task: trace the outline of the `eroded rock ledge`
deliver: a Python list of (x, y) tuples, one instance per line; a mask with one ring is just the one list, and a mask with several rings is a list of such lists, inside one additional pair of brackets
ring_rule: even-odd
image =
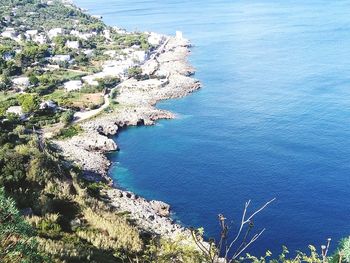
[[(118, 133), (120, 129), (127, 126), (144, 125), (153, 125), (157, 119), (171, 119), (176, 117), (173, 113), (158, 109), (154, 105), (161, 100), (183, 97), (200, 88), (200, 83), (190, 76), (194, 74), (194, 69), (187, 62), (190, 44), (187, 40), (173, 37), (166, 37), (166, 40), (142, 66), (143, 73), (159, 77), (147, 82), (129, 79), (121, 83), (117, 88), (118, 94), (115, 100), (116, 105), (110, 113), (103, 114), (81, 124), (84, 133), (67, 140), (54, 142), (65, 156), (81, 166), (87, 178), (93, 180), (103, 180), (111, 181), (108, 174), (110, 163), (104, 153), (117, 150), (118, 146), (110, 137)], [(145, 231), (172, 238), (180, 234), (190, 235), (189, 231), (174, 222), (169, 216), (170, 206), (160, 201), (148, 201), (132, 193), (118, 189), (108, 189), (103, 192), (104, 200), (117, 212), (128, 212), (139, 228)]]

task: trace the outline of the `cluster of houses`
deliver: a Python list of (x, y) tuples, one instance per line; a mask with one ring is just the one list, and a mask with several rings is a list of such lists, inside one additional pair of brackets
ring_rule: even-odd
[[(41, 30), (33, 29), (28, 30), (24, 31), (24, 30), (19, 31), (12, 27), (7, 27), (2, 31), (1, 36), (5, 38), (9, 38), (17, 42), (29, 41), (33, 41), (39, 44), (45, 44), (50, 42), (54, 38), (58, 36), (68, 35), (75, 36), (80, 39), (84, 40), (88, 40), (92, 37), (97, 35), (97, 31), (82, 32), (75, 30), (66, 30), (62, 28), (54, 28), (47, 31), (46, 32)], [(104, 30), (103, 33), (106, 38), (110, 38), (110, 30)], [(75, 43), (71, 42), (67, 44), (70, 45), (74, 48), (80, 48), (77, 45), (78, 41), (74, 41), (77, 42)]]
[(1, 34), (1, 36), (5, 38), (9, 38), (17, 42), (30, 41), (36, 42), (36, 43), (40, 44), (44, 44), (48, 42), (48, 40), (47, 36), (44, 32), (40, 32), (37, 30), (28, 30), (23, 32), (19, 32), (15, 30), (15, 29), (11, 27), (7, 27)]
[[(110, 77), (116, 77), (124, 81), (123, 85), (130, 87), (136, 86), (147, 89), (147, 88), (163, 86), (167, 84), (166, 79), (152, 79), (137, 83), (134, 79), (128, 80), (128, 72), (130, 68), (137, 66), (146, 66), (152, 54), (148, 51), (142, 50), (140, 46), (134, 46), (118, 51), (113, 49), (105, 51), (104, 54), (110, 58), (102, 63), (102, 69), (100, 72), (85, 76), (78, 80), (73, 80), (63, 83), (63, 87), (66, 92), (78, 91), (82, 89), (84, 85), (99, 86), (98, 80)], [(78, 27), (72, 30), (56, 27), (48, 30), (29, 29), (22, 26), (17, 29), (10, 27), (6, 27), (0, 30), (0, 37), (5, 38), (9, 38), (17, 42), (22, 43), (26, 41), (32, 41), (38, 44), (49, 44), (49, 46), (54, 46), (53, 39), (59, 36), (74, 36), (76, 40), (68, 40), (64, 43), (66, 47), (84, 54), (89, 57), (94, 56), (94, 49), (81, 49), (81, 40), (88, 40), (99, 34), (105, 37), (106, 41), (112, 41), (112, 34), (111, 30), (120, 34), (131, 34), (122, 29), (115, 27), (112, 29), (106, 29), (101, 32), (91, 30), (83, 32), (77, 30)], [(46, 58), (47, 64), (43, 70), (54, 70), (60, 68), (61, 63), (74, 63), (73, 57), (68, 54), (57, 54)], [(28, 77), (20, 76), (12, 79), (13, 89), (17, 92), (26, 92), (26, 90), (31, 84)], [(161, 46), (166, 40), (166, 36), (159, 34), (150, 32), (145, 34), (147, 34), (149, 44), (153, 46)], [(15, 114), (23, 118), (27, 118), (20, 106), (16, 106), (8, 108), (7, 112)], [(40, 104), (40, 109), (57, 109), (58, 105), (53, 101), (45, 101)], [(18, 53), (22, 50), (17, 50), (14, 52), (3, 54), (3, 58), (7, 60), (13, 59), (14, 53)], [(49, 5), (53, 5), (55, 1), (45, 0), (41, 2)], [(72, 5), (72, 0), (61, 0), (66, 5)], [(182, 32), (176, 32), (177, 37), (182, 38)], [(151, 68), (150, 73), (153, 71), (154, 65), (146, 67)], [(76, 21), (75, 26), (80, 22)], [(101, 19), (100, 16), (95, 18)]]
[[(132, 67), (142, 65), (152, 55), (147, 51), (143, 50), (138, 46), (134, 46), (132, 47), (121, 50), (123, 51), (109, 50), (103, 53), (111, 58), (103, 63), (102, 67), (102, 71), (94, 74), (83, 77), (81, 80), (75, 80), (64, 83), (64, 89), (68, 92), (80, 90), (85, 84), (93, 86), (97, 86), (99, 84), (97, 80), (109, 77), (117, 77), (122, 80), (128, 79), (128, 70)], [(53, 64), (47, 65), (46, 70), (58, 69), (61, 62), (73, 63), (74, 61), (70, 54), (59, 54), (47, 58), (45, 58)], [(17, 77), (12, 80), (14, 89), (20, 92), (24, 92), (30, 86), (29, 77)], [(148, 33), (148, 40), (151, 45), (158, 46), (163, 43), (166, 39), (164, 35), (157, 34), (152, 32), (153, 33)], [(47, 39), (51, 39), (55, 37), (67, 33), (61, 28), (53, 28), (47, 32)], [(43, 34), (38, 32), (38, 30), (28, 30), (25, 34), (27, 38), (32, 40), (35, 39)], [(94, 36), (97, 32), (83, 33), (72, 30), (71, 34), (81, 37), (85, 39), (89, 35)], [(79, 41), (67, 41), (66, 46), (72, 49), (80, 49)], [(89, 56), (93, 55), (94, 49), (84, 49), (80, 51)], [(9, 29), (6, 29), (1, 35), (4, 37), (12, 37), (17, 34), (8, 34)], [(108, 35), (109, 30), (105, 30), (102, 34)], [(117, 29), (123, 32), (121, 29)]]

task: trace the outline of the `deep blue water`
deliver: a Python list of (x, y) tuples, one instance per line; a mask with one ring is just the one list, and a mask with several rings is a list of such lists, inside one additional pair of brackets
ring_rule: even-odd
[(131, 128), (124, 131), (116, 139), (122, 150), (109, 156), (115, 165), (111, 168), (111, 175), (121, 187), (134, 191), (148, 198), (163, 200), (171, 204), (176, 217), (186, 225), (204, 226), (209, 236), (218, 231), (217, 214), (222, 213), (237, 223), (245, 201), (251, 199), (255, 208), (274, 196), (278, 200), (256, 218), (256, 228), (267, 227), (266, 232), (253, 248), (254, 253), (261, 253), (267, 249), (277, 253), (284, 243), (292, 250), (299, 249), (306, 250), (308, 244), (321, 245), (329, 236), (336, 240), (350, 234), (350, 18), (350, 1), (256, 0), (195, 0), (191, 1), (175, 0), (140, 0), (136, 1), (118, 0), (77, 0), (77, 4), (90, 9), (90, 13), (103, 15), (106, 23), (127, 28), (154, 31), (171, 34), (180, 29), (195, 44), (190, 61), (197, 69), (196, 77), (203, 83), (203, 89), (186, 98), (159, 103), (159, 107), (178, 113), (178, 119), (169, 121), (160, 121), (156, 126)]

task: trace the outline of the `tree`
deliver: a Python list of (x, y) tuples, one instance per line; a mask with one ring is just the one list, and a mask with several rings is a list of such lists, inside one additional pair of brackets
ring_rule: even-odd
[(31, 65), (32, 63), (37, 62), (42, 59), (46, 56), (48, 55), (48, 46), (46, 45), (38, 45), (34, 43), (30, 42), (23, 47), (23, 48), (21, 52), (16, 55), (16, 59), (18, 63), (22, 67), (27, 67)]
[(89, 60), (88, 56), (83, 53), (79, 53), (79, 54), (75, 56), (75, 62), (79, 65), (83, 66), (87, 66), (89, 62)]
[(67, 125), (68, 124), (73, 120), (74, 116), (74, 111), (70, 110), (66, 111), (62, 114), (60, 119), (61, 121), (62, 122)]
[(22, 69), (17, 65), (16, 64), (14, 61), (10, 60), (11, 61), (7, 61), (5, 67), (2, 71), (3, 74), (10, 76), (20, 75), (22, 73)]
[(116, 77), (105, 77), (107, 78), (99, 79), (97, 80), (100, 86), (104, 88), (105, 89), (110, 89), (115, 87), (120, 81), (120, 79)]
[(39, 99), (38, 95), (28, 94), (23, 94), (18, 97), (18, 100), (21, 106), (23, 111), (28, 113), (29, 112), (33, 112), (39, 109), (40, 101), (40, 97)]
[(58, 177), (57, 170), (57, 164), (52, 160), (50, 156), (41, 152), (36, 152), (32, 157), (28, 165), (27, 172), (27, 180), (30, 181), (35, 182), (41, 185), (44, 185), (54, 177)]
[(32, 73), (29, 77), (29, 81), (32, 85), (37, 86), (39, 83), (39, 79), (33, 74)]
[(4, 91), (9, 89), (11, 87), (12, 83), (11, 79), (6, 75), (4, 74), (2, 75), (0, 75), (0, 91)]
[(25, 178), (26, 174), (24, 165), (25, 161), (25, 159), (23, 155), (19, 154), (12, 150), (8, 149), (4, 149), (4, 151), (0, 152), (0, 168), (1, 166), (0, 173), (0, 186), (4, 186), (10, 189), (15, 188), (22, 183)]
[(34, 232), (28, 223), (26, 223), (15, 206), (15, 202), (10, 198), (5, 197), (4, 188), (0, 188), (0, 262), (9, 263), (39, 263), (45, 261), (38, 251), (37, 243), (34, 237)]

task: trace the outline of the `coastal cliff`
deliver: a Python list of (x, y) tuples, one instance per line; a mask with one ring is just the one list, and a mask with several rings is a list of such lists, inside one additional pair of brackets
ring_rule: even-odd
[[(111, 164), (105, 154), (119, 149), (113, 138), (120, 130), (129, 126), (152, 125), (159, 119), (169, 119), (177, 117), (173, 113), (156, 108), (156, 103), (161, 100), (182, 97), (200, 88), (200, 82), (191, 77), (195, 69), (186, 61), (190, 51), (190, 44), (178, 31), (174, 37), (150, 32), (130, 32), (104, 24), (100, 17), (91, 16), (68, 0), (43, 1), (39, 0), (4, 0), (0, 13), (3, 18), (0, 23), (0, 199), (8, 198), (8, 202), (13, 204), (13, 210), (4, 209), (3, 213), (15, 213), (31, 232), (24, 233), (32, 239), (34, 245), (27, 249), (36, 252), (28, 255), (43, 255), (48, 261), (35, 259), (28, 262), (82, 262), (139, 262), (141, 258), (148, 262), (159, 256), (166, 258), (175, 250), (180, 253), (176, 258), (182, 258), (182, 251), (192, 258), (185, 262), (201, 262), (202, 255), (193, 242), (190, 230), (174, 222), (171, 217), (170, 206), (162, 201), (148, 200), (128, 191), (113, 188), (113, 183), (107, 172)], [(22, 244), (15, 241), (12, 250), (0, 255), (0, 261), (19, 255), (15, 249)], [(10, 231), (8, 236), (17, 235), (14, 231)]]
[[(104, 180), (111, 183), (108, 173), (110, 163), (104, 154), (119, 149), (111, 137), (117, 134), (120, 129), (130, 126), (143, 125), (153, 125), (158, 119), (171, 119), (176, 117), (173, 113), (155, 108), (156, 103), (161, 100), (183, 97), (200, 88), (199, 81), (191, 77), (195, 72), (193, 67), (187, 62), (187, 58), (190, 53), (190, 44), (188, 40), (181, 38), (167, 36), (164, 41), (141, 66), (143, 73), (152, 74), (153, 78), (146, 80), (138, 80), (134, 78), (129, 78), (118, 85), (116, 89), (117, 95), (113, 98), (109, 98), (116, 106), (109, 112), (101, 114), (91, 119), (79, 123), (85, 132), (66, 140), (56, 140), (55, 143), (65, 156), (80, 166), (84, 172), (85, 179), (94, 180)], [(103, 192), (104, 200), (117, 212), (129, 212), (131, 217), (137, 224), (140, 229), (166, 237), (174, 238), (180, 234), (190, 235), (189, 231), (174, 222), (170, 217), (169, 206), (163, 202), (155, 201), (148, 201), (132, 193), (118, 189), (111, 188)]]

